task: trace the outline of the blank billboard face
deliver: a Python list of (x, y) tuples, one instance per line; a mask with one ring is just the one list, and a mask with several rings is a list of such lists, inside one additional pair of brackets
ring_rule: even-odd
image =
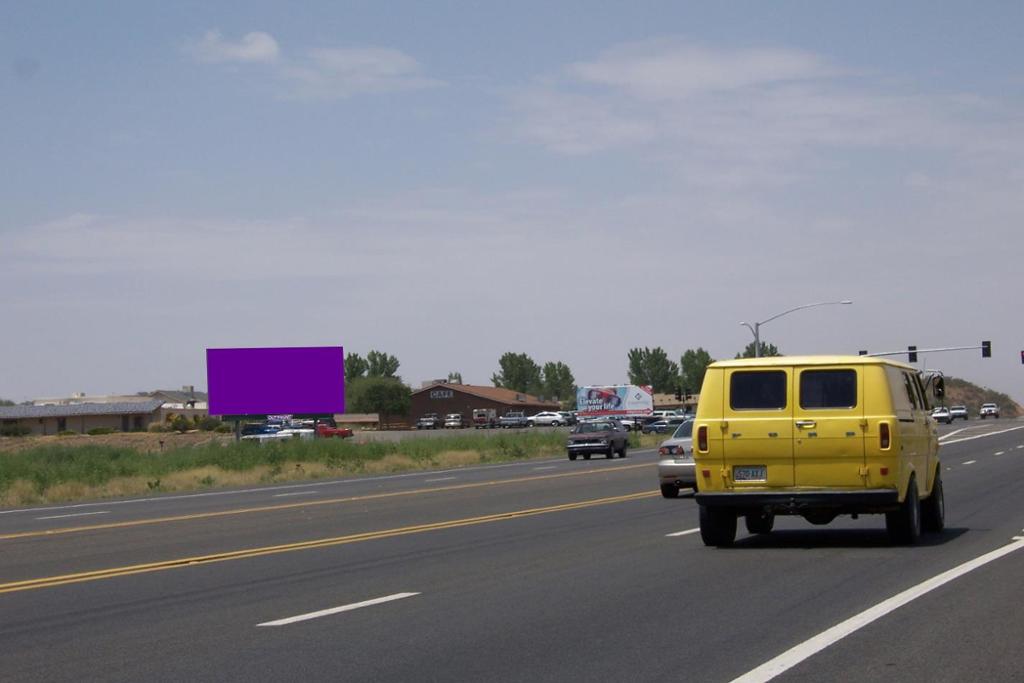
[(344, 353), (342, 347), (290, 347), (286, 348), (253, 348), (207, 349), (207, 369), (209, 400), (209, 413), (213, 415), (332, 414), (344, 412)]

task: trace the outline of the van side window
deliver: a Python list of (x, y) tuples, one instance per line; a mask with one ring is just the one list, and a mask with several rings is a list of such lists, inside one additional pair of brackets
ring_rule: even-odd
[(918, 373), (913, 376), (915, 385), (917, 388), (920, 398), (921, 405), (924, 410), (931, 410), (930, 402), (928, 398), (928, 394), (923, 385), (920, 374)]
[(919, 399), (912, 381), (909, 374), (903, 372), (903, 378), (906, 392), (911, 405), (916, 409), (920, 409), (921, 407)]
[(735, 410), (763, 410), (784, 409), (787, 404), (787, 373), (783, 371), (738, 371), (731, 374), (730, 382), (730, 407)]
[(806, 409), (821, 409), (852, 408), (857, 405), (857, 374), (854, 369), (830, 370), (805, 370), (800, 373), (800, 407)]

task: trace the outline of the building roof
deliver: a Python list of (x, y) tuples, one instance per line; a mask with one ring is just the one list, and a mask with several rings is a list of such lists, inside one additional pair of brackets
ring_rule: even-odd
[(140, 401), (111, 403), (85, 403), (64, 405), (22, 406), (0, 407), (0, 419), (9, 419), (59, 418), (63, 417), (138, 414), (146, 414), (154, 412), (160, 408), (164, 402), (159, 399), (149, 399)]
[(560, 407), (559, 401), (541, 401), (538, 397), (504, 388), (462, 384), (451, 384), (443, 383), (434, 383), (411, 393), (415, 395), (438, 388), (443, 388), (510, 405), (519, 405), (531, 407)]

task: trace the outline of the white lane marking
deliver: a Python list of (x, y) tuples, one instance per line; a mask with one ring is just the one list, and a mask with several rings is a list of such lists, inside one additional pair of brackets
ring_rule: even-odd
[(678, 537), (693, 534), (698, 532), (701, 530), (698, 528), (695, 528), (682, 531), (666, 534), (666, 537)]
[(962, 463), (964, 465), (969, 465), (974, 464), (978, 461), (974, 460), (970, 460)]
[(937, 438), (941, 441), (961, 432), (965, 431), (968, 427), (964, 427), (947, 433)]
[(1016, 449), (1024, 449), (1024, 444), (1021, 444), (1016, 446)]
[(957, 566), (883, 601), (803, 642), (736, 679), (732, 683), (758, 683), (768, 681), (793, 667), (842, 639), (888, 614), (920, 597), (978, 568), (1024, 547), (1024, 539), (1018, 537), (1011, 543)]
[(973, 436), (970, 436), (943, 443), (943, 445), (948, 445), (954, 443), (958, 443), (967, 441), (1001, 434), (1022, 429), (1024, 429), (1024, 426), (1019, 426), (1011, 428)]
[(105, 514), (109, 514), (109, 511), (97, 511), (95, 512), (91, 512), (77, 513), (58, 515), (39, 517), (35, 518), (38, 520), (47, 520), (74, 517), (88, 516)]
[(999, 451), (994, 453), (996, 454), (994, 455), (998, 456), (1002, 455), (1006, 452), (1004, 451)]
[(545, 470), (556, 469), (556, 466), (546, 466), (544, 467), (535, 467), (532, 469), (536, 471)]
[(257, 624), (258, 627), (269, 626), (281, 626), (331, 615), (362, 608), (420, 595), (418, 592), (409, 592), (405, 593), (400, 593), (364, 601), (295, 616)]
[[(152, 497), (90, 503), (80, 503), (56, 506), (0, 510), (0, 515), (31, 513), (59, 510), (132, 504), (149, 504), (188, 499), (256, 493), (321, 486), (344, 485), (409, 478), (441, 473), (483, 471), (506, 468), (525, 467), (534, 463), (528, 462), (514, 462), (444, 470), (413, 472), (409, 473), (333, 480), (323, 480), (307, 483), (267, 486), (254, 488)], [(630, 457), (655, 453), (655, 449), (630, 450)], [(535, 462), (561, 462), (562, 457), (550, 460), (539, 460)]]
[(449, 477), (445, 477), (425, 479), (424, 481), (425, 483), (445, 481), (453, 480), (458, 477), (451, 476)]
[(295, 496), (310, 495), (318, 493), (319, 491), (314, 490), (312, 491), (303, 491), (286, 493), (276, 494), (272, 497), (288, 497)]

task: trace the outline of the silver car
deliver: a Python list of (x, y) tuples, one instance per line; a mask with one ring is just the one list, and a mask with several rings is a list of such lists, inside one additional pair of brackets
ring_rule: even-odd
[(662, 495), (667, 498), (677, 498), (681, 488), (691, 488), (696, 494), (696, 473), (692, 448), (693, 420), (687, 420), (679, 424), (671, 437), (660, 444), (659, 451), (658, 473)]

